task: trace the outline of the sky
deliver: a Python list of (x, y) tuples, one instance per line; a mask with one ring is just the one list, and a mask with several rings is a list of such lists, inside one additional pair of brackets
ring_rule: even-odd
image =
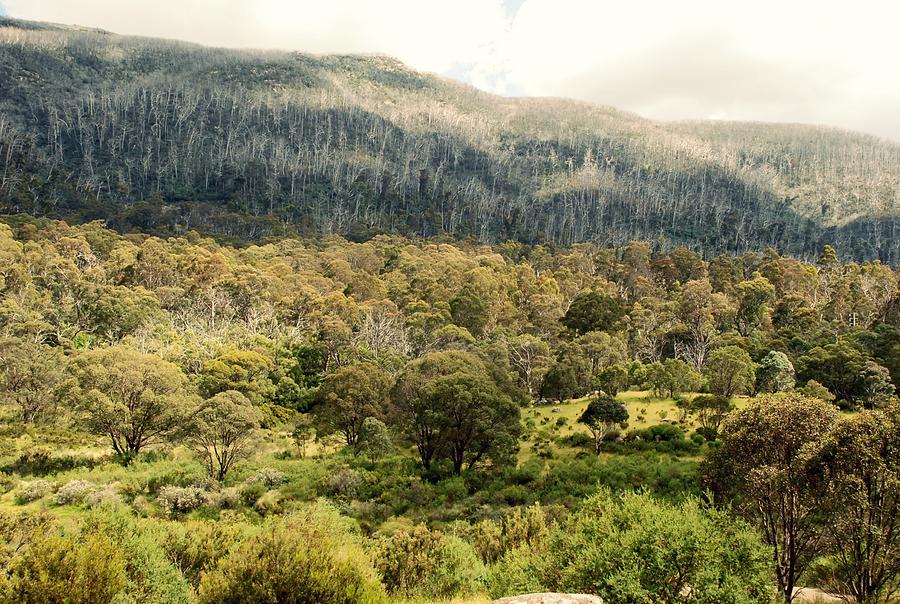
[(658, 119), (724, 119), (816, 123), (863, 131), (900, 141), (900, 5), (897, 0), (755, 0), (751, 3), (727, 0), (78, 0), (0, 0), (0, 11), (13, 17), (98, 27), (120, 33), (183, 39), (215, 46), (294, 49), (314, 53), (386, 53), (416, 68), (460, 79), (497, 94), (570, 97), (620, 108)]

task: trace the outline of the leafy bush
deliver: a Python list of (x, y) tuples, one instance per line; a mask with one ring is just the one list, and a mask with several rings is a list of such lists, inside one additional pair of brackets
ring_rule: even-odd
[(55, 602), (73, 604), (90, 604), (113, 601), (116, 596), (123, 593), (127, 585), (126, 561), (119, 547), (107, 536), (101, 533), (89, 535), (80, 540), (77, 536), (52, 534), (39, 535), (18, 555), (12, 558), (8, 567), (8, 578), (2, 585), (0, 600), (5, 603), (40, 604)]
[(166, 523), (161, 544), (169, 560), (179, 569), (194, 588), (198, 586), (203, 573), (212, 569), (221, 558), (225, 556), (234, 545), (247, 536), (248, 528), (232, 523), (216, 521), (199, 520), (195, 521)]
[(430, 530), (420, 524), (413, 529), (399, 531), (390, 536), (380, 538), (374, 547), (373, 557), (376, 565), (390, 594), (403, 597), (449, 598), (470, 595), (478, 590), (483, 573), (483, 566), (474, 548), (457, 537)]
[(759, 535), (748, 526), (717, 511), (704, 511), (697, 500), (691, 499), (677, 505), (660, 502), (645, 494), (628, 494), (618, 497), (605, 490), (586, 501), (581, 511), (555, 534), (549, 549), (552, 559), (544, 580), (553, 589), (597, 594), (609, 602), (729, 602), (738, 604), (769, 604), (773, 591), (769, 551), (763, 544)]
[(492, 566), (487, 575), (488, 592), (492, 598), (501, 598), (526, 593), (535, 593), (547, 591), (544, 579), (548, 572), (546, 566), (547, 562), (544, 551), (536, 551), (528, 547), (521, 547), (506, 552), (497, 563)]
[(282, 519), (266, 521), (258, 533), (232, 550), (201, 578), (197, 595), (197, 604), (243, 604), (247, 602), (266, 604), (367, 604), (385, 601), (373, 568), (361, 548), (358, 538), (350, 533), (345, 523), (331, 510), (317, 506), (311, 510)]

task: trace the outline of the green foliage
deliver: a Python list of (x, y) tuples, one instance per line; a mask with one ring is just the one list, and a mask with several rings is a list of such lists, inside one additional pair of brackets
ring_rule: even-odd
[(795, 384), (795, 373), (793, 365), (784, 353), (777, 351), (770, 351), (761, 361), (756, 370), (756, 391), (765, 393), (784, 392), (794, 389)]
[(390, 595), (403, 597), (422, 597), (432, 599), (471, 595), (479, 590), (484, 568), (474, 549), (458, 537), (429, 530), (421, 524), (410, 530), (399, 531), (391, 535), (379, 538), (372, 547), (376, 567)]
[(186, 411), (184, 400), (186, 381), (180, 369), (154, 355), (144, 354), (121, 345), (82, 353), (75, 361), (75, 370), (79, 383), (81, 404), (87, 415), (87, 426), (93, 432), (110, 438), (113, 450), (127, 463), (147, 445), (163, 441), (172, 435), (181, 427)]
[(735, 346), (726, 346), (712, 352), (707, 363), (703, 368), (703, 372), (707, 379), (709, 391), (728, 399), (737, 394), (749, 392), (753, 386), (755, 378), (755, 365), (747, 352), (739, 347)]
[(603, 440), (608, 435), (618, 426), (622, 426), (627, 422), (629, 415), (625, 405), (611, 397), (603, 395), (591, 400), (578, 421), (588, 426), (594, 438), (595, 449), (596, 453), (600, 453)]
[(698, 389), (702, 383), (702, 376), (687, 363), (679, 359), (672, 358), (661, 362), (656, 362), (647, 367), (647, 381), (656, 396), (665, 396), (673, 398), (682, 393)]
[(192, 414), (187, 428), (186, 441), (204, 462), (210, 477), (222, 481), (235, 462), (249, 453), (250, 438), (259, 425), (260, 414), (243, 394), (234, 390), (228, 390), (217, 394), (203, 402), (197, 410)]
[(561, 323), (575, 335), (583, 335), (593, 331), (605, 331), (612, 330), (617, 322), (625, 316), (625, 310), (618, 298), (602, 295), (592, 291), (578, 294), (562, 318)]
[(617, 395), (620, 390), (625, 390), (629, 386), (630, 380), (628, 369), (619, 363), (605, 368), (595, 377), (595, 384), (599, 390), (613, 397)]
[(723, 422), (720, 432), (721, 445), (713, 450), (704, 464), (705, 482), (721, 500), (733, 503), (737, 509), (759, 528), (767, 544), (776, 549), (775, 566), (780, 591), (786, 602), (790, 602), (799, 578), (818, 552), (816, 548), (821, 531), (820, 512), (824, 504), (821, 491), (816, 487), (821, 471), (813, 461), (816, 448), (833, 428), (838, 415), (833, 406), (823, 401), (794, 393), (764, 396), (754, 400), (747, 406), (734, 412)]
[(374, 571), (356, 539), (332, 511), (316, 508), (280, 519), (266, 521), (255, 536), (243, 542), (218, 561), (214, 569), (203, 575), (199, 585), (197, 600), (200, 604), (222, 604), (252, 602), (264, 604), (357, 604), (385, 601)]
[(315, 410), (318, 433), (323, 436), (338, 433), (342, 436), (346, 445), (357, 451), (360, 434), (365, 419), (369, 417), (383, 417), (386, 411), (388, 395), (391, 384), (391, 378), (385, 371), (370, 363), (361, 363), (338, 369), (327, 376), (319, 388), (317, 397), (319, 402)]
[(22, 421), (30, 423), (52, 413), (65, 393), (67, 382), (66, 361), (61, 349), (13, 338), (0, 339), (0, 401), (17, 405)]
[(387, 455), (392, 451), (394, 446), (392, 436), (388, 427), (379, 419), (372, 417), (368, 417), (363, 421), (360, 432), (359, 441), (359, 445), (360, 451), (369, 457), (373, 463)]
[(461, 471), (464, 464), (471, 468), (481, 460), (489, 459), (495, 463), (506, 463), (517, 447), (517, 439), (521, 429), (519, 408), (495, 380), (485, 363), (472, 354), (458, 351), (428, 354), (410, 363), (398, 376), (392, 392), (391, 422), (402, 435), (416, 445), (423, 467), (428, 471), (433, 460), (444, 457), (451, 460), (456, 474)]
[(579, 593), (594, 593), (611, 602), (639, 603), (649, 601), (667, 603), (700, 602), (767, 603), (771, 601), (770, 552), (751, 528), (718, 512), (702, 510), (699, 501), (691, 499), (677, 505), (660, 502), (645, 494), (631, 494), (617, 497), (605, 490), (586, 501), (579, 512), (555, 535), (550, 547), (552, 562), (547, 565), (545, 584), (554, 589)]

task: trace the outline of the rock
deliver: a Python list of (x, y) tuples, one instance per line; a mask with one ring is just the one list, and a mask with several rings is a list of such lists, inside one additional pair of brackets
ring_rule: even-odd
[(508, 597), (496, 600), (490, 604), (603, 604), (603, 600), (597, 596), (582, 594), (539, 593), (532, 594)]

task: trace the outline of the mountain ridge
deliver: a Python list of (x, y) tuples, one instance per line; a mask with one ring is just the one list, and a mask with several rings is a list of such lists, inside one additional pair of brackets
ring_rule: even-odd
[(442, 76), (418, 72), (385, 55), (313, 55), (295, 52), (215, 49), (195, 44), (0, 18), (0, 153), (0, 210), (79, 220), (104, 219), (117, 228), (175, 234), (193, 228), (236, 239), (336, 233), (356, 239), (383, 232), (422, 236), (445, 234), (491, 242), (513, 239), (528, 243), (621, 245), (632, 239), (648, 240), (661, 249), (684, 245), (707, 256), (773, 247), (784, 253), (810, 259), (826, 244), (834, 244), (845, 257), (900, 263), (900, 146), (875, 136), (819, 126), (749, 122), (656, 121), (610, 107), (559, 98), (500, 97)]

